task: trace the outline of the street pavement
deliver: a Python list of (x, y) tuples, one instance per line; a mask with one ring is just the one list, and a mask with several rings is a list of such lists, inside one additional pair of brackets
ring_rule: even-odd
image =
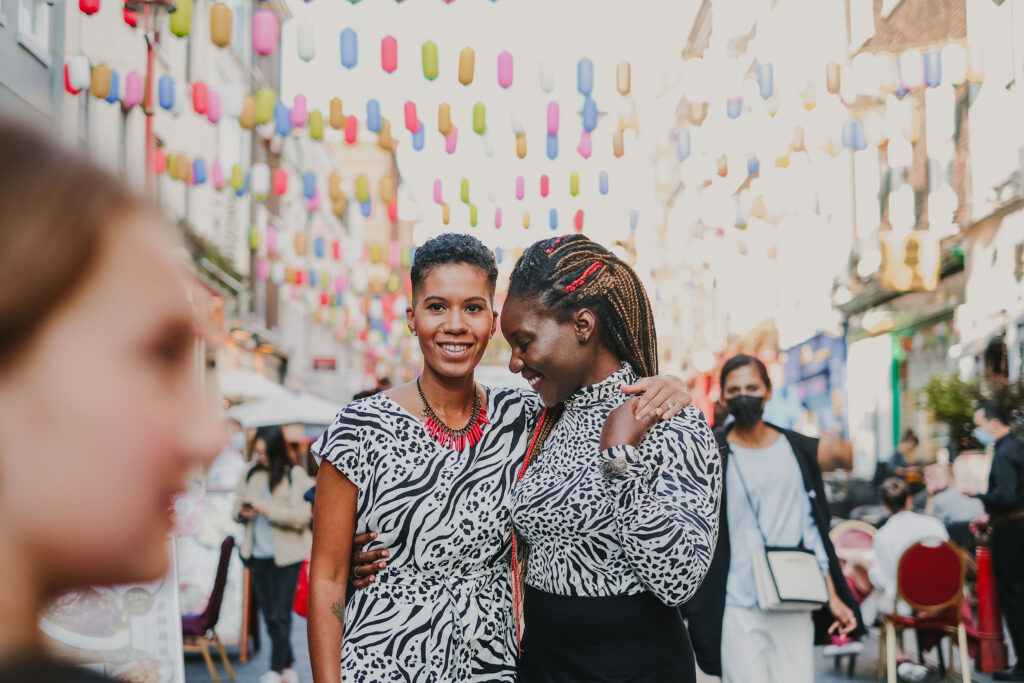
[[(865, 649), (858, 658), (853, 677), (846, 677), (846, 661), (844, 657), (842, 671), (835, 671), (832, 658), (826, 658), (820, 654), (820, 647), (815, 654), (815, 683), (836, 683), (854, 681), (877, 681), (877, 663), (878, 641), (872, 634), (865, 643)], [(262, 641), (264, 645), (247, 664), (238, 664), (236, 653), (230, 652), (238, 683), (255, 683), (261, 674), (266, 673), (269, 663), (269, 638), (263, 629)], [(292, 642), (297, 660), (296, 669), (303, 683), (311, 683), (312, 679), (306, 639), (306, 620), (293, 615)], [(187, 653), (185, 674), (187, 683), (200, 683), (212, 681), (201, 655)], [(926, 681), (935, 682), (946, 679), (940, 676), (937, 669), (937, 661), (934, 651), (925, 660), (933, 669)], [(990, 683), (993, 679), (988, 675), (972, 672), (972, 680), (982, 683)], [(720, 679), (703, 676), (698, 671), (698, 683), (716, 683)], [(215, 662), (222, 681), (227, 681), (222, 665), (215, 654)], [(913, 652), (912, 641), (908, 638), (908, 651)]]

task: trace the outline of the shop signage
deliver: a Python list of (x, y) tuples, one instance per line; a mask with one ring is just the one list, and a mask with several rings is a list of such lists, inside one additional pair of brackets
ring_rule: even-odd
[(319, 370), (334, 371), (336, 368), (336, 359), (332, 357), (318, 357), (313, 359), (313, 370)]

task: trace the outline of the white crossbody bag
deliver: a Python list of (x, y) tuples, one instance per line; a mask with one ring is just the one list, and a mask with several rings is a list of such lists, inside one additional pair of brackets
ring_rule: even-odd
[(731, 464), (736, 470), (762, 539), (762, 546), (753, 552), (752, 562), (755, 576), (759, 607), (763, 611), (814, 611), (828, 603), (827, 586), (814, 552), (804, 548), (802, 542), (800, 546), (792, 547), (769, 546), (760, 524), (758, 509), (754, 505), (738, 463), (734, 458)]

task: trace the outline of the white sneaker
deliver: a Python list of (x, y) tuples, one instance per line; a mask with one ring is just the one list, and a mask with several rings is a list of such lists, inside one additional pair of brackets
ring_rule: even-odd
[(280, 679), (282, 683), (300, 683), (300, 679), (297, 673), (294, 668), (288, 667), (281, 673)]
[(283, 683), (282, 675), (274, 671), (268, 671), (262, 675), (257, 679), (259, 683)]
[(922, 665), (910, 662), (903, 662), (898, 665), (897, 672), (900, 678), (910, 681), (923, 681), (928, 675), (928, 669)]
[(853, 640), (841, 645), (830, 644), (822, 647), (822, 654), (827, 657), (833, 657), (847, 655), (860, 654), (864, 649), (864, 645), (861, 641)]

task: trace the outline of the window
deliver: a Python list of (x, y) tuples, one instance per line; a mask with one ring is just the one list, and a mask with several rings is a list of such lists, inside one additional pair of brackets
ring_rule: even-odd
[(48, 67), (51, 63), (50, 46), (50, 27), (51, 9), (46, 0), (19, 0), (18, 42)]
[(849, 10), (850, 14), (850, 47), (854, 50), (858, 49), (875, 34), (873, 0), (850, 0)]

